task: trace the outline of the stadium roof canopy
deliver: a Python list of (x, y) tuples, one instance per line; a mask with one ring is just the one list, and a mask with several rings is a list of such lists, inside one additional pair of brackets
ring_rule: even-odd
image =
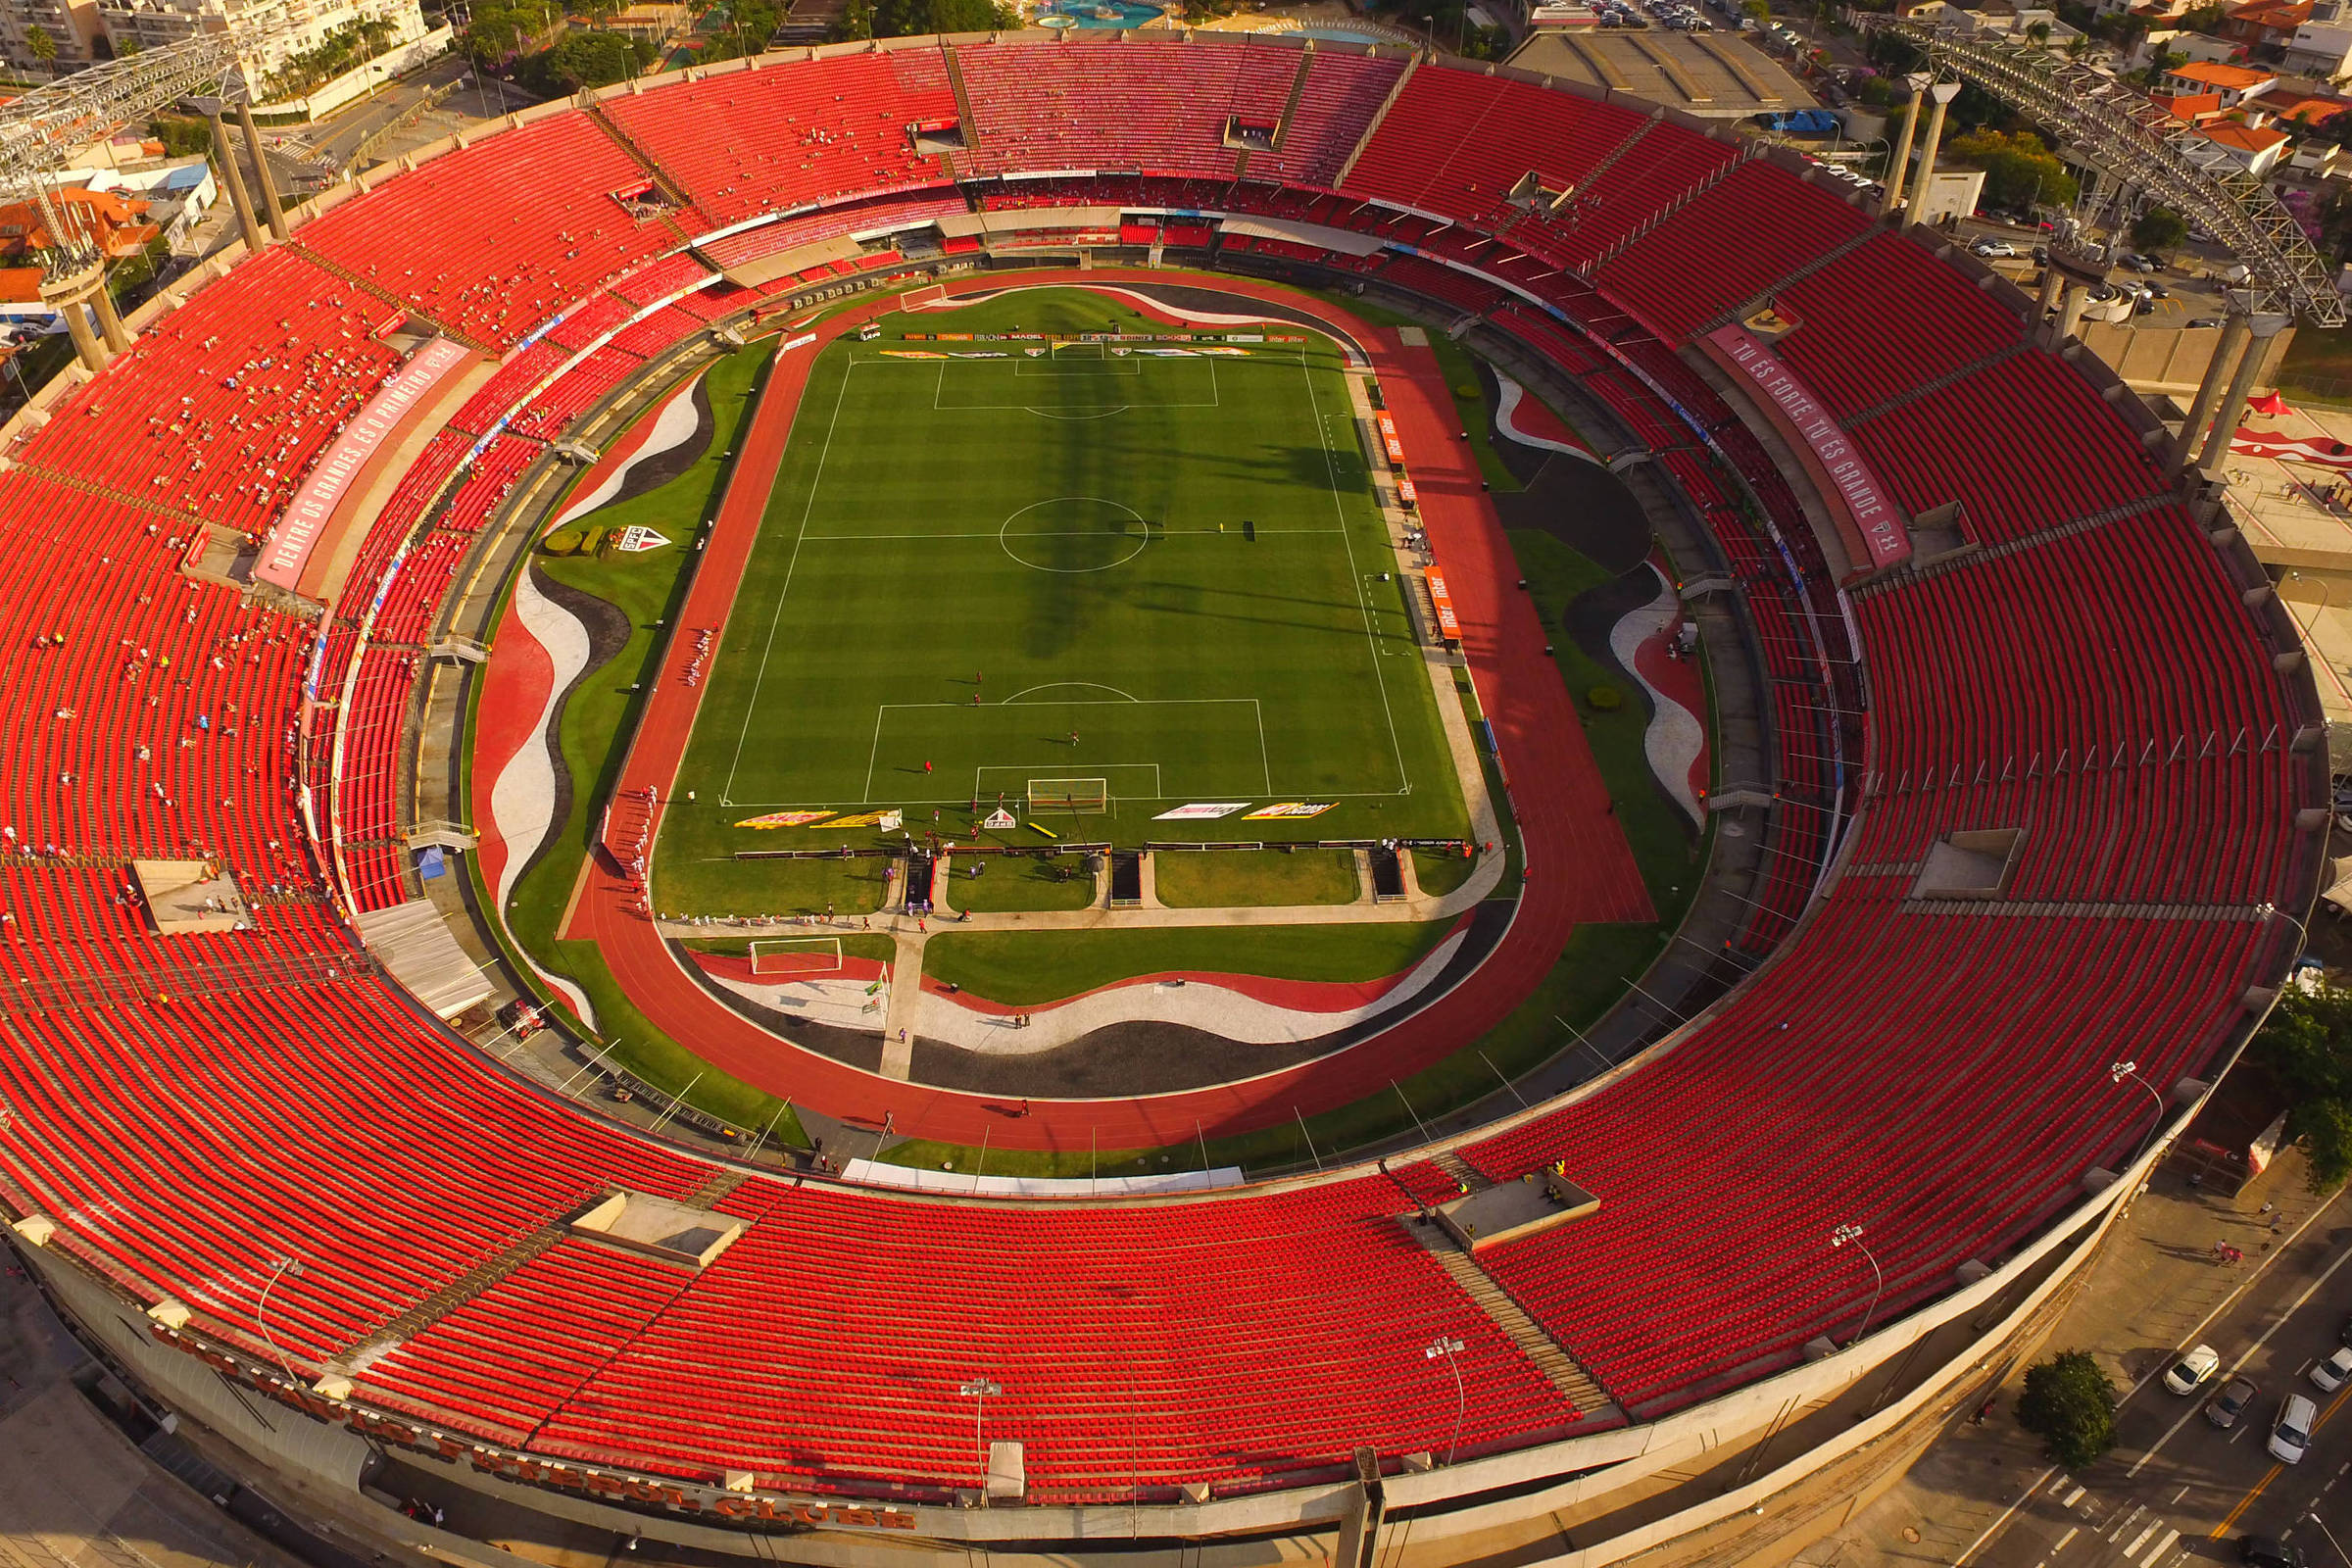
[(1666, 105), (1701, 119), (1742, 119), (1761, 113), (1815, 107), (1819, 100), (1778, 62), (1742, 39), (1727, 34), (1690, 34), (1659, 28), (1637, 30), (1544, 31), (1534, 34), (1507, 61), (1512, 66)]

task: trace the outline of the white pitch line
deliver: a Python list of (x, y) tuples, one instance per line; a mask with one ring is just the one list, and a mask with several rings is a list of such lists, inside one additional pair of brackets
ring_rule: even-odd
[[(812, 476), (804, 514), (783, 582), (776, 595), (775, 608), (726, 782), (720, 791), (722, 797), (731, 795), (745, 745), (757, 711), (765, 672), (788, 597), (789, 589), (820, 487), (822, 476), (853, 369), (861, 362), (853, 357), (846, 363), (815, 472)], [(758, 416), (756, 406), (740, 414), (733, 436), (739, 453), (748, 435), (746, 427)], [(729, 486), (731, 492), (733, 474), (730, 469)], [(750, 568), (747, 557), (746, 575)]]
[(1384, 712), (1391, 734), (1393, 752), (1400, 784), (1409, 787), (1410, 779), (1401, 752), (1401, 743), (1387, 687), (1383, 666), (1379, 665), (1380, 649), (1373, 613), (1352, 550), (1352, 541), (1346, 533), (1347, 516), (1332, 448), (1323, 431), (1323, 421), (1311, 368), (1305, 366), (1302, 355), (1300, 366), (1310, 398), (1310, 410), (1325, 459), (1334, 509), (1343, 530), (1343, 543), (1348, 559), (1349, 574), (1355, 583), (1375, 681), (1382, 698)]

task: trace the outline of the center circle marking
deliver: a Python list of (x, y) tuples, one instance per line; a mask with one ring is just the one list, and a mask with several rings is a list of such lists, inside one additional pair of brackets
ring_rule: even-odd
[(1094, 497), (1061, 497), (1035, 503), (1010, 514), (1000, 528), (1000, 546), (1015, 561), (1034, 569), (1064, 574), (1083, 574), (1108, 569), (1134, 559), (1149, 543), (1149, 525), (1139, 513), (1121, 504)]

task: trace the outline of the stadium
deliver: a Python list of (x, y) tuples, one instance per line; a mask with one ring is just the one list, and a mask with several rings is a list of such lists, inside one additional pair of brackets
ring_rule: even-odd
[[(199, 1454), (348, 1552), (484, 1564), (564, 1549), (835, 1564), (979, 1552), (1036, 1561), (1787, 1561), (2037, 1345), (2119, 1211), (2271, 1006), (2319, 885), (2329, 789), (2317, 699), (2295, 628), (2179, 435), (2010, 283), (1789, 152), (1628, 96), (1396, 48), (1262, 36), (1088, 40), (1028, 33), (797, 49), (541, 106), (288, 208), (231, 178), (245, 242), (125, 319), (66, 305), (87, 368), (45, 388), (6, 431), (0, 509), (21, 564), (5, 595), (8, 1001), (0, 1027), (0, 1212), (43, 1293)], [(1296, 937), (1238, 918), (1210, 956), (989, 1008), (904, 955), (1076, 916), (1048, 858), (1147, 913), (1242, 840), (1282, 877), (1341, 864), (1392, 965), (1250, 988), (1212, 956)], [(1599, 712), (1561, 676), (1570, 617), (1505, 539), (1494, 493), (1511, 432), (1639, 517), (1640, 609), (1704, 644), (1703, 742), (1629, 789), (1594, 760)], [(1536, 1095), (1427, 1126), (1403, 1088), (1511, 1031), (1568, 955), (1589, 954), (1609, 1001)], [(1318, 1149), (1313, 1129), (1374, 1098), (1407, 1114), (1375, 1154)], [(1645, 875), (1636, 813), (1672, 818), (1680, 779), (1690, 873)], [(1035, 1005), (1047, 1067), (954, 1044)], [(1005, 1171), (881, 1172), (884, 1132)], [(1225, 1152), (1298, 1124), (1288, 1169), (1229, 1178)], [(699, 1063), (670, 1082), (612, 1054), (660, 1034)], [(566, 755), (564, 710), (609, 714), (611, 755)], [(688, 1083), (708, 1069), (770, 1115), (734, 1118)], [(1616, 924), (1644, 930), (1638, 953), (1574, 946)], [(668, 575), (592, 595), (642, 558)]]

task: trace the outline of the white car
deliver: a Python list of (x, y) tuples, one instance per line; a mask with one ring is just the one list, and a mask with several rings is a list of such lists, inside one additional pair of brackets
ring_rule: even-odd
[(2175, 1394), (2185, 1396), (2193, 1394), (2217, 1372), (2221, 1363), (2218, 1353), (2208, 1346), (2199, 1345), (2186, 1352), (2168, 1369), (2164, 1379), (2166, 1387)]
[(2317, 1415), (2317, 1405), (2308, 1397), (2297, 1395), (2285, 1397), (2268, 1442), (2268, 1449), (2273, 1458), (2286, 1464), (2298, 1463), (2307, 1450)]
[(1981, 258), (2014, 258), (2017, 254), (2015, 246), (2007, 241), (1987, 238), (1976, 241), (1970, 247), (1973, 254)]
[(2352, 1347), (2338, 1348), (2328, 1357), (2315, 1364), (2310, 1371), (2310, 1379), (2321, 1391), (2333, 1393), (2352, 1380)]

